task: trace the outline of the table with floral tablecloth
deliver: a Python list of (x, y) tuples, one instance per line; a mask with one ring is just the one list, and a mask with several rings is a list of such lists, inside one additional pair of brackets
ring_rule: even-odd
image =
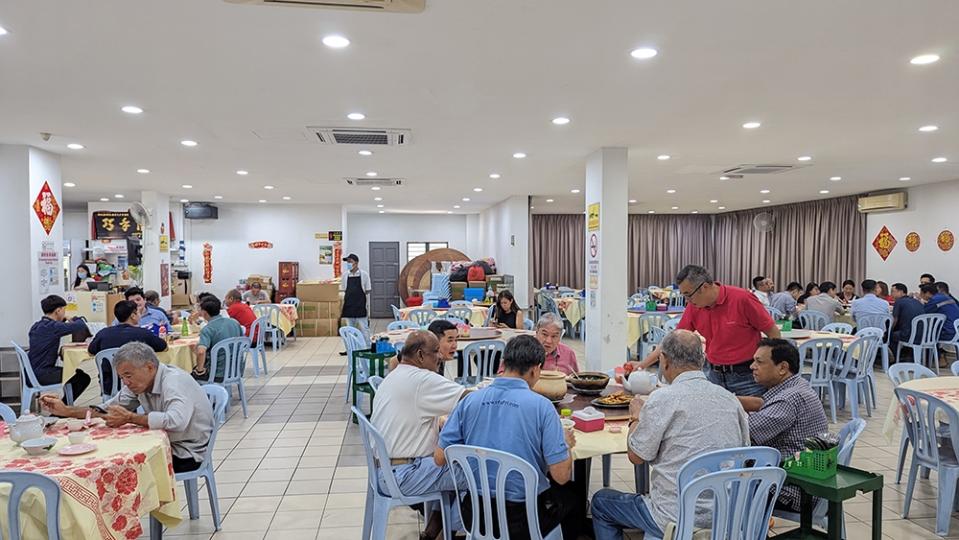
[[(486, 318), (489, 311), (489, 307), (477, 306), (470, 306), (471, 311), (470, 324), (475, 327), (480, 327), (486, 325)], [(417, 306), (401, 308), (399, 310), (401, 320), (408, 320), (409, 313), (416, 309), (430, 309)], [(440, 316), (444, 316), (448, 310), (447, 308), (431, 308)]]
[[(955, 409), (959, 411), (959, 377), (951, 376), (941, 376), (913, 380), (903, 383), (899, 387), (929, 394), (942, 400)], [(901, 405), (894, 395), (890, 402), (883, 425), (882, 433), (890, 443), (900, 427), (901, 421)]]
[[(167, 350), (156, 354), (161, 363), (175, 366), (187, 372), (191, 372), (195, 364), (195, 350), (199, 339), (199, 335), (192, 335), (169, 342)], [(62, 349), (63, 368), (62, 379), (64, 385), (73, 376), (83, 361), (94, 358), (87, 352), (87, 343), (66, 344)]]
[(583, 318), (584, 312), (584, 298), (578, 296), (574, 297), (564, 297), (556, 298), (555, 301), (557, 307), (566, 319), (574, 326)]
[(278, 304), (280, 316), (278, 318), (274, 316), (271, 324), (280, 328), (284, 335), (288, 335), (293, 329), (298, 318), (298, 314), (296, 306), (291, 304)]
[[(175, 527), (182, 519), (176, 495), (170, 443), (165, 432), (129, 425), (112, 429), (101, 424), (88, 430), (87, 441), (98, 446), (93, 453), (71, 457), (60, 456), (56, 453), (68, 443), (65, 422), (47, 428), (46, 435), (57, 438), (57, 443), (49, 453), (41, 456), (30, 456), (9, 438), (7, 425), (0, 423), (0, 468), (41, 473), (54, 478), (61, 486), (60, 535), (64, 540), (97, 538), (122, 540), (138, 538), (143, 532), (139, 518), (148, 514), (167, 527)], [(39, 492), (31, 489), (22, 498), (20, 512), (23, 539), (46, 539), (46, 504)], [(9, 485), (0, 486), (0, 508), (8, 507)], [(0, 525), (3, 531), (8, 531), (6, 511), (0, 513)]]

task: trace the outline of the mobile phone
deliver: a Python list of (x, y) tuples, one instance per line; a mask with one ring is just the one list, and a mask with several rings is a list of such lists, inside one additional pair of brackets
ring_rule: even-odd
[(91, 405), (90, 408), (102, 414), (108, 414), (106, 410), (103, 408), (97, 405)]

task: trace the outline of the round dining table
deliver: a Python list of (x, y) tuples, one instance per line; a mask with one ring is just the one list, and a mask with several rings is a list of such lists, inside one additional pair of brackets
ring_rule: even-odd
[[(470, 324), (477, 327), (484, 326), (489, 310), (489, 306), (474, 305), (470, 307), (471, 311)], [(449, 308), (430, 308), (418, 306), (410, 307), (399, 308), (400, 320), (407, 320), (411, 311), (419, 309), (431, 309), (442, 317), (448, 312)]]
[[(170, 443), (163, 430), (151, 430), (130, 424), (119, 428), (110, 428), (97, 419), (95, 427), (88, 428), (87, 442), (97, 446), (91, 453), (69, 457), (57, 453), (68, 445), (66, 421), (60, 420), (47, 428), (45, 436), (57, 438), (56, 445), (45, 455), (31, 456), (10, 439), (8, 426), (0, 422), (0, 469), (41, 473), (56, 480), (61, 487), (60, 508), (60, 538), (83, 540), (95, 538), (118, 540), (136, 539), (143, 533), (140, 518), (147, 515), (167, 527), (176, 527), (183, 520), (176, 495)], [(47, 504), (39, 492), (32, 490), (24, 494), (20, 509), (23, 539), (47, 539), (46, 522)], [(6, 508), (9, 501), (10, 484), (0, 486), (0, 508)], [(8, 531), (7, 514), (0, 511), (0, 530)]]
[[(899, 387), (922, 392), (941, 399), (959, 412), (959, 377), (953, 376), (940, 376), (912, 380), (901, 384)], [(890, 402), (883, 425), (882, 433), (890, 443), (901, 426), (901, 405), (898, 400), (893, 397)]]
[[(200, 337), (194, 334), (189, 336), (180, 338), (168, 343), (168, 350), (157, 353), (158, 360), (165, 364), (176, 366), (187, 372), (191, 372), (195, 364), (196, 347)], [(75, 374), (81, 363), (94, 357), (87, 351), (88, 343), (74, 343), (63, 346), (61, 350), (63, 363), (62, 380), (64, 384)]]

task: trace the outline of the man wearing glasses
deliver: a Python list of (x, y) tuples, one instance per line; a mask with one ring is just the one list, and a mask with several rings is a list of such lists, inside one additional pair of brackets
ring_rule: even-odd
[[(746, 290), (715, 282), (707, 270), (699, 266), (686, 265), (676, 277), (680, 292), (687, 300), (687, 306), (677, 328), (697, 332), (706, 339), (705, 349), (707, 360), (706, 375), (709, 380), (737, 395), (746, 396), (761, 396), (766, 390), (754, 380), (749, 366), (763, 332), (768, 338), (781, 338), (779, 329), (764, 307), (753, 294)], [(639, 363), (644, 368), (658, 362), (661, 353), (658, 348)]]

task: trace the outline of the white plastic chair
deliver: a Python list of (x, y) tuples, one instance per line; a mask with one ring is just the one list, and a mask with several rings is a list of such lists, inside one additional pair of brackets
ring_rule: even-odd
[(468, 324), (470, 323), (471, 319), (473, 313), (471, 308), (467, 307), (451, 307), (447, 312), (447, 317), (456, 317), (463, 320)]
[(891, 315), (871, 314), (863, 314), (856, 317), (856, 323), (860, 329), (871, 328), (878, 328), (883, 331), (881, 351), (883, 370), (888, 372), (889, 366), (891, 332), (893, 319)]
[(953, 347), (958, 358), (959, 356), (959, 319), (956, 319), (954, 322), (955, 333), (953, 339), (946, 341), (939, 341), (938, 344), (941, 347)]
[[(501, 358), (505, 348), (505, 343), (499, 340), (480, 340), (469, 343), (462, 352), (464, 374), (456, 380), (462, 384), (467, 384), (474, 379), (478, 381), (485, 377), (495, 377), (494, 366), (497, 358)], [(474, 365), (476, 370), (474, 375)]]
[(951, 364), (950, 368), (953, 375), (954, 376), (959, 376), (959, 361), (956, 361)]
[[(875, 337), (879, 340), (878, 349), (885, 349), (884, 341), (884, 332), (881, 328), (871, 327), (862, 327), (854, 334), (856, 337), (871, 336)], [(873, 408), (876, 408), (877, 400), (877, 394), (874, 370), (875, 365), (874, 362), (869, 364), (867, 373), (867, 377)]]
[[(937, 377), (936, 373), (921, 364), (909, 363), (900, 363), (892, 365), (887, 371), (887, 375), (890, 379), (895, 387), (912, 380)], [(912, 426), (904, 425), (901, 434), (900, 448), (898, 457), (896, 475), (896, 484), (900, 483), (907, 452), (909, 447), (909, 439), (907, 431)], [(952, 373), (957, 376), (957, 367), (958, 361), (952, 365)]]
[(665, 313), (645, 313), (639, 316), (640, 335), (639, 348), (639, 358), (645, 358), (659, 342), (656, 338), (652, 331), (653, 328), (663, 328), (669, 318)]
[(255, 341), (255, 345), (251, 344), (251, 349), (250, 349), (254, 371), (254, 377), (258, 377), (260, 371), (259, 366), (262, 365), (264, 375), (268, 374), (267, 360), (267, 356), (265, 348), (265, 341), (266, 329), (269, 321), (265, 315), (256, 319), (251, 325), (249, 335), (250, 339)]
[(13, 409), (4, 403), (0, 403), (0, 417), (8, 426), (12, 424), (17, 420), (17, 416)]
[(402, 314), (398, 307), (394, 305), (391, 304), (391, 308), (394, 318), (394, 320), (398, 321), (402, 319)]
[(427, 325), (438, 316), (435, 311), (429, 308), (418, 308), (410, 311), (408, 315), (407, 320), (413, 321), (419, 326)]
[(390, 322), (387, 326), (387, 331), (393, 331), (409, 329), (419, 329), (420, 325), (419, 325), (413, 321), (405, 320), (396, 320)]
[(283, 304), (289, 304), (298, 307), (300, 303), (300, 300), (296, 297), (288, 297), (283, 299), (280, 303)]
[(107, 327), (107, 323), (92, 322), (86, 321), (86, 325), (92, 336), (94, 336), (100, 331)]
[(64, 395), (64, 402), (68, 405), (72, 405), (74, 401), (71, 385), (58, 383), (47, 385), (40, 385), (34, 372), (27, 353), (16, 342), (10, 341), (16, 352), (19, 363), (21, 379), (21, 413), (25, 414), (29, 409), (33, 394), (49, 392), (57, 393), (62, 391)]
[[(354, 351), (370, 349), (370, 345), (363, 334), (359, 329), (349, 326), (339, 328), (339, 334), (344, 343), (346, 351), (347, 365), (348, 374), (346, 384), (345, 401), (348, 402), (350, 398), (350, 392), (355, 374), (353, 372), (353, 355)], [(365, 382), (367, 373), (358, 374), (357, 382)]]
[(279, 308), (276, 304), (261, 304), (252, 306), (252, 309), (257, 318), (266, 318), (265, 332), (270, 335), (273, 353), (285, 345), (285, 335), (273, 321), (278, 321), (281, 316), (281, 312)]
[[(910, 336), (908, 340), (898, 342), (896, 353), (896, 362), (900, 363), (900, 354), (903, 347), (912, 349), (914, 362), (923, 364), (939, 374), (939, 366), (938, 343), (942, 328), (946, 320), (946, 316), (942, 314), (923, 314), (915, 317), (912, 321)], [(926, 365), (927, 352), (931, 353), (931, 365)]]
[(839, 323), (835, 322), (826, 325), (821, 328), (821, 332), (828, 332), (847, 335), (851, 335), (853, 333), (853, 329), (852, 325), (845, 323)]
[[(443, 540), (450, 540), (452, 536), (452, 501), (451, 494), (447, 492), (437, 492), (414, 496), (404, 495), (400, 489), (390, 462), (390, 457), (384, 438), (369, 421), (361, 410), (354, 406), (352, 410), (354, 417), (358, 419), (362, 443), (364, 447), (368, 471), (368, 480), (362, 538), (374, 540), (385, 540), (390, 511), (393, 507), (425, 504), (428, 510), (425, 515), (429, 516), (431, 504), (439, 504), (443, 521)], [(378, 480), (382, 476), (386, 485), (386, 493), (382, 492)]]
[(56, 480), (48, 476), (38, 473), (22, 471), (6, 470), (0, 472), (0, 485), (11, 484), (8, 498), (7, 519), (10, 540), (21, 540), (20, 519), (21, 513), (19, 509), (23, 495), (29, 489), (36, 489), (42, 493), (46, 511), (46, 539), (51, 540), (60, 540), (60, 485)]
[(842, 341), (835, 338), (819, 338), (806, 341), (799, 346), (799, 358), (804, 362), (808, 355), (812, 360), (812, 366), (809, 375), (810, 386), (819, 391), (820, 397), (824, 393), (828, 394), (831, 416), (834, 424), (836, 420), (836, 404), (835, 387), (833, 383), (833, 377), (843, 353)]
[(826, 315), (821, 312), (813, 310), (804, 310), (799, 315), (799, 319), (804, 329), (817, 331), (822, 329), (829, 321)]
[[(544, 536), (541, 530), (538, 515), (538, 474), (530, 463), (514, 455), (497, 450), (463, 445), (452, 445), (445, 449), (446, 458), (454, 478), (465, 478), (470, 496), (471, 520), (466, 526), (468, 538), (472, 540), (494, 540), (508, 538), (507, 512), (505, 507), (506, 495), (506, 480), (509, 475), (522, 477), (524, 487), (528, 530), (531, 540), (563, 540), (561, 527), (557, 526)], [(494, 503), (496, 507), (497, 528), (500, 532), (499, 537), (494, 536), (493, 513)], [(458, 488), (455, 500), (461, 499)], [(481, 515), (484, 522), (481, 528)]]
[(782, 311), (777, 308), (769, 306), (766, 306), (766, 309), (770, 316), (775, 321), (779, 321), (785, 319), (786, 315)]
[[(228, 386), (236, 386), (241, 404), (244, 419), (248, 417), (247, 404), (243, 376), (247, 355), (250, 349), (250, 340), (246, 337), (237, 337), (222, 340), (214, 345), (209, 354), (209, 363), (208, 368), (209, 378), (204, 381), (197, 381), (204, 385), (217, 385), (223, 387), (229, 393)], [(225, 362), (222, 380), (215, 380), (216, 366), (221, 362)]]
[(524, 329), (530, 331), (534, 330), (535, 326), (533, 321), (531, 319), (527, 318), (524, 317)]
[(711, 495), (712, 521), (710, 528), (714, 539), (720, 538), (730, 540), (754, 540), (766, 538), (774, 505), (786, 477), (786, 472), (777, 466), (724, 470), (703, 475), (680, 487), (680, 506), (674, 540), (692, 540), (695, 530), (696, 507), (700, 497), (707, 493)]
[[(119, 348), (110, 348), (99, 351), (95, 356), (95, 365), (98, 372), (101, 389), (101, 400), (104, 402), (116, 395), (119, 391), (120, 382), (113, 361), (115, 355)], [(111, 369), (111, 392), (106, 392), (104, 388), (105, 376), (103, 369), (103, 361), (109, 362)]]
[(453, 308), (461, 307), (471, 309), (473, 305), (472, 302), (464, 300), (455, 300), (450, 302), (450, 307)]
[[(861, 392), (866, 405), (867, 415), (871, 417), (872, 407), (868, 377), (869, 365), (874, 362), (879, 345), (880, 339), (874, 336), (864, 336), (859, 338), (847, 347), (842, 359), (840, 368), (835, 372), (833, 379), (834, 384), (845, 386), (845, 395), (849, 397), (850, 407), (850, 412), (853, 418), (859, 418), (859, 397)], [(844, 401), (842, 393), (840, 395), (840, 403)]]
[(368, 383), (374, 391), (374, 392), (378, 390), (379, 385), (383, 382), (384, 378), (378, 375), (374, 375), (367, 378)]
[(194, 471), (175, 473), (175, 481), (184, 481), (184, 489), (188, 505), (188, 510), (191, 521), (199, 518), (198, 479), (204, 478), (208, 493), (215, 530), (220, 530), (221, 519), (215, 479), (213, 455), (217, 433), (220, 427), (226, 420), (226, 409), (230, 399), (229, 391), (218, 385), (204, 385), (203, 389), (211, 403), (213, 410), (214, 426), (200, 466)]

